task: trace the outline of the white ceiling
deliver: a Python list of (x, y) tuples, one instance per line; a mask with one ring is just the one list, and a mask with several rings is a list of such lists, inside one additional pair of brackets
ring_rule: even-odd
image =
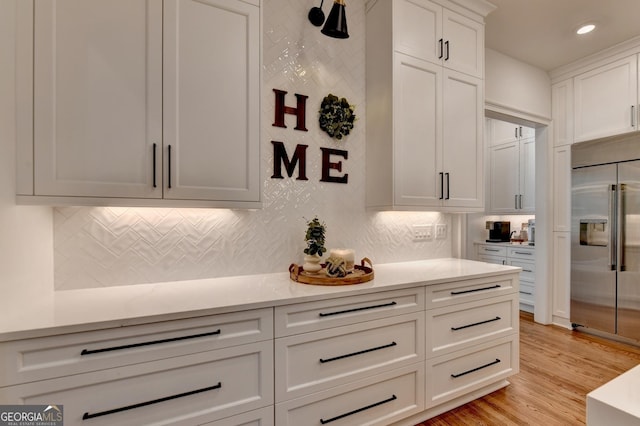
[[(487, 47), (548, 71), (636, 36), (640, 35), (640, 0), (488, 0), (498, 7), (486, 17), (485, 41)], [(592, 33), (582, 36), (575, 35), (576, 28), (587, 21), (594, 21), (598, 27)]]

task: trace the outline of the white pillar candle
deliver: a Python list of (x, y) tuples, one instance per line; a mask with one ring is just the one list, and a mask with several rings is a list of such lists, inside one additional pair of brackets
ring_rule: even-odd
[(330, 249), (330, 257), (334, 257), (341, 258), (345, 260), (346, 266), (347, 271), (353, 271), (354, 267), (355, 254), (353, 249), (345, 249), (339, 248), (341, 249)]

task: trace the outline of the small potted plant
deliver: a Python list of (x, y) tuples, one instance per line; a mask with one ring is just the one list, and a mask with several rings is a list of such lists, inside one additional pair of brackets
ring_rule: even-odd
[(326, 252), (326, 248), (324, 247), (325, 241), (326, 225), (315, 216), (313, 220), (307, 221), (307, 230), (305, 235), (305, 239), (307, 246), (304, 250), (305, 255), (304, 259), (303, 270), (310, 272), (319, 272), (322, 268), (320, 263), (322, 255)]

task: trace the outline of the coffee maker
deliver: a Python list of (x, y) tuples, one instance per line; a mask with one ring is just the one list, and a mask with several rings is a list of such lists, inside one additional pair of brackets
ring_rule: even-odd
[(486, 242), (510, 242), (510, 222), (502, 221), (486, 221), (486, 227), (489, 231), (489, 237)]

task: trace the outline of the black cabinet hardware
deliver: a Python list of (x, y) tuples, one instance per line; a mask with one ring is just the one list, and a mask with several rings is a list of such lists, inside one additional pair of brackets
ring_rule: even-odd
[(168, 183), (167, 188), (170, 189), (171, 189), (172, 186), (171, 183), (171, 145), (168, 145), (168, 160), (167, 164), (168, 170)]
[(442, 172), (439, 173), (440, 181), (440, 195), (439, 199), (441, 200), (444, 199), (444, 173)]
[(445, 42), (446, 54), (444, 60), (447, 61), (449, 60), (449, 48), (450, 42), (448, 40)]
[(497, 316), (496, 317), (491, 319), (478, 322), (458, 327), (451, 327), (451, 331), (456, 331), (484, 324), (496, 321), (500, 321), (501, 317)]
[(530, 292), (520, 291), (518, 292), (521, 294), (528, 295), (532, 295), (534, 294)]
[(153, 143), (153, 160), (152, 158), (153, 164), (153, 188), (155, 188), (157, 187), (156, 176), (156, 156), (157, 144), (155, 143)]
[(321, 424), (326, 424), (361, 412), (381, 405), (398, 399), (395, 394), (389, 398), (379, 402), (360, 408), (338, 416), (325, 420), (321, 418), (320, 421)]
[(129, 349), (139, 347), (152, 345), (172, 342), (209, 336), (221, 334), (221, 329), (216, 330), (216, 331), (192, 335), (163, 339), (118, 346), (96, 349), (84, 349), (81, 351), (81, 355), (87, 355), (106, 352), (120, 350)]
[(329, 316), (355, 312), (359, 311), (379, 308), (393, 306), (397, 304), (395, 301), (387, 303), (383, 304), (382, 304), (363, 307), (333, 312), (325, 313), (319, 313), (319, 317), (324, 317)]
[(392, 343), (376, 347), (355, 352), (326, 359), (320, 358), (319, 361), (321, 363), (325, 363), (342, 359), (363, 354), (395, 346), (398, 344), (396, 342), (392, 342)]
[(448, 172), (446, 173), (445, 174), (446, 180), (447, 194), (445, 198), (447, 200), (451, 199), (450, 198), (450, 176)]
[(499, 288), (502, 286), (500, 285), (496, 285), (492, 286), (486, 287), (481, 288), (468, 290), (460, 291), (453, 291), (452, 290), (451, 295), (457, 295), (475, 292)]
[(486, 364), (464, 372), (456, 374), (451, 374), (452, 379), (453, 378), (458, 378), (465, 375), (472, 373), (499, 363), (501, 362), (501, 360), (496, 358), (496, 360)]
[(443, 41), (442, 37), (440, 40), (439, 38), (439, 51), (440, 51), (438, 59), (442, 59), (444, 55)]
[(154, 400), (148, 401), (127, 406), (104, 411), (95, 413), (91, 413), (85, 412), (83, 415), (82, 420), (86, 420), (125, 411), (143, 407), (159, 403), (192, 395), (221, 388), (223, 386), (219, 381), (216, 385), (191, 391), (161, 398)]

